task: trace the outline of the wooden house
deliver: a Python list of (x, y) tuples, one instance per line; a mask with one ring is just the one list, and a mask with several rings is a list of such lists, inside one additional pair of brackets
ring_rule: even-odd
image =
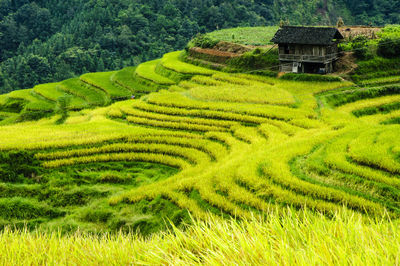
[(337, 28), (331, 27), (311, 27), (289, 26), (285, 26), (279, 29), (272, 40), (274, 43), (279, 45), (280, 72), (308, 73), (319, 73), (323, 74), (333, 72), (334, 63), (338, 58), (338, 41), (344, 38)]

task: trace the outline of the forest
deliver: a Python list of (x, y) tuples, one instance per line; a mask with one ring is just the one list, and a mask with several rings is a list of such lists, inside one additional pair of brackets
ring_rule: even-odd
[(20, 89), (31, 88), (37, 84), (68, 79), (85, 73), (120, 69), (127, 66), (133, 66), (145, 61), (160, 57), (166, 52), (182, 49), (191, 38), (197, 34), (224, 28), (240, 26), (255, 26), (278, 25), (281, 20), (287, 21), (293, 25), (334, 25), (339, 17), (343, 17), (346, 24), (382, 25), (400, 23), (400, 2), (395, 0), (363, 0), (359, 1), (347, 0), (321, 0), (303, 1), (281, 0), (254, 0), (250, 1), (238, 0), (229, 1), (223, 0), (170, 0), (166, 1), (156, 0), (137, 0), (133, 1), (123, 0), (92, 0), (88, 1), (78, 0), (55, 1), (43, 0), (32, 1), (24, 0), (0, 0), (0, 94)]

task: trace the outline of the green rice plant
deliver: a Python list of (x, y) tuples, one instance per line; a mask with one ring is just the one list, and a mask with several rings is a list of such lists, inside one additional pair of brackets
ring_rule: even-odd
[(381, 122), (381, 124), (385, 125), (392, 124), (400, 124), (400, 117), (393, 117), (391, 118), (390, 118), (386, 120)]
[(183, 81), (178, 84), (186, 88), (192, 88), (198, 86), (200, 83), (200, 85), (213, 86), (222, 86), (230, 84), (216, 79), (214, 77), (197, 75), (198, 76), (193, 76), (190, 81)]
[(119, 85), (129, 90), (133, 93), (141, 94), (146, 93), (157, 91), (157, 88), (153, 86), (148, 86), (139, 82), (135, 76), (136, 67), (128, 67), (116, 72), (115, 75), (111, 76), (111, 80)]
[[(71, 146), (92, 145), (104, 142), (118, 140), (133, 135), (161, 135), (184, 136), (193, 137), (195, 134), (183, 132), (177, 132), (169, 130), (158, 130), (140, 127), (134, 127), (124, 123), (113, 121), (104, 117), (107, 110), (102, 114), (92, 115), (100, 109), (90, 111), (87, 115), (72, 116), (62, 125), (58, 126), (54, 126), (54, 122), (57, 117), (37, 122), (26, 122), (22, 124), (9, 125), (0, 128), (0, 136), (4, 138), (1, 142), (0, 150), (24, 149), (31, 150), (36, 150), (54, 148), (61, 148)], [(29, 135), (29, 141), (26, 139)], [(7, 135), (8, 141), (5, 140)]]
[(207, 125), (209, 126), (224, 127), (228, 128), (237, 124), (236, 122), (227, 121), (221, 120), (206, 119), (202, 118), (184, 117), (175, 115), (171, 116), (172, 115), (166, 115), (155, 113), (149, 112), (145, 112), (137, 109), (129, 108), (122, 108), (121, 110), (126, 114), (137, 117), (150, 119), (154, 120), (165, 121), (178, 122), (182, 122), (192, 124)]
[[(244, 79), (235, 75), (236, 74), (226, 74), (219, 73), (217, 74), (212, 75), (212, 76), (213, 79), (224, 82), (230, 84), (248, 86), (250, 86), (254, 84), (259, 84), (258, 81), (251, 81), (247, 79)], [(263, 83), (261, 83), (262, 85), (267, 86), (267, 84)]]
[[(35, 95), (34, 91), (31, 89), (27, 89), (25, 90), (20, 90), (14, 91), (8, 94), (8, 99), (16, 99), (20, 100), (24, 102), (24, 113), (35, 112), (35, 111), (48, 113), (52, 113), (54, 109), (54, 103), (51, 102), (44, 99), (37, 95)], [(39, 118), (43, 116), (39, 115)], [(30, 120), (32, 119), (27, 119)]]
[(353, 112), (353, 113), (363, 109), (379, 107), (379, 106), (394, 103), (400, 101), (400, 95), (388, 95), (390, 96), (386, 96), (370, 99), (362, 100), (346, 104), (339, 107), (338, 110), (346, 112)]
[(135, 143), (152, 143), (161, 144), (176, 145), (181, 147), (194, 148), (201, 151), (206, 153), (214, 160), (219, 160), (223, 158), (227, 155), (227, 151), (225, 147), (218, 142), (210, 141), (206, 139), (192, 138), (183, 137), (167, 136), (131, 136), (126, 138), (127, 141)]
[(269, 144), (278, 144), (283, 142), (287, 140), (288, 139), (288, 135), (286, 134), (280, 129), (276, 126), (269, 124), (261, 124), (257, 129), (261, 135), (262, 135), (267, 139)]
[(8, 96), (6, 94), (2, 94), (1, 96), (0, 94), (0, 106), (5, 104), (7, 102)]
[[(364, 79), (368, 79), (380, 77), (394, 75), (390, 71), (398, 71), (400, 67), (400, 59), (396, 58), (389, 59), (381, 57), (375, 57), (369, 60), (358, 62), (358, 66), (353, 77), (356, 81)], [(372, 74), (373, 77), (371, 77), (371, 72)], [(395, 76), (399, 74), (394, 74)]]
[(323, 75), (313, 74), (303, 74), (287, 73), (280, 78), (285, 80), (300, 81), (310, 81), (329, 82), (341, 82), (342, 80), (340, 77), (336, 76)]
[[(217, 111), (211, 111), (199, 109), (188, 109), (176, 107), (168, 107), (149, 104), (144, 103), (140, 102), (137, 102), (132, 105), (137, 109), (149, 112), (170, 115), (178, 116), (199, 117), (212, 119), (227, 120), (242, 122), (257, 123), (266, 122), (269, 120), (267, 119), (248, 115), (244, 115), (233, 113)], [(218, 122), (212, 122), (227, 125), (234, 125), (236, 122), (222, 121)]]
[[(289, 134), (292, 135), (301, 129), (300, 127), (304, 126), (305, 128), (320, 127), (321, 125), (318, 121), (312, 120), (306, 118), (289, 120), (289, 123), (293, 123), (293, 125), (277, 120), (273, 113), (266, 113), (269, 108), (265, 108), (259, 112), (253, 112), (256, 114), (261, 116), (244, 115), (240, 110), (232, 110), (228, 108), (220, 108), (225, 106), (223, 105), (215, 105), (218, 111), (208, 110), (206, 109), (214, 109), (212, 105), (204, 106), (206, 110), (191, 108), (189, 110), (175, 103), (171, 106), (179, 106), (177, 107), (170, 107), (155, 105), (150, 105), (135, 101), (134, 106), (136, 109), (158, 113), (173, 115), (177, 115), (208, 118), (235, 121), (246, 123), (258, 124), (265, 123), (269, 123), (279, 127)], [(293, 115), (293, 113), (286, 112), (285, 115), (282, 111), (281, 115), (292, 116), (296, 116), (296, 111)], [(253, 113), (251, 110), (247, 110), (248, 113)], [(256, 110), (255, 106), (250, 106), (252, 107)], [(158, 105), (160, 102), (156, 102)], [(271, 116), (271, 118), (267, 117)]]
[[(174, 81), (185, 80), (164, 90), (153, 81), (133, 74), (135, 67), (116, 72), (84, 75), (84, 79), (91, 77), (100, 87), (110, 83), (136, 94), (142, 86), (156, 91), (139, 99), (117, 102), (107, 107), (71, 112), (63, 124), (55, 125), (59, 116), (48, 117), (38, 121), (0, 126), (0, 151), (31, 150), (43, 164), (37, 164), (44, 174), (30, 177), (29, 181), (41, 186), (41, 181), (45, 180), (65, 188), (70, 179), (78, 180), (81, 187), (95, 182), (101, 191), (108, 194), (108, 200), (97, 200), (108, 206), (105, 215), (113, 218), (101, 219), (102, 215), (87, 215), (90, 206), (84, 208), (76, 217), (99, 230), (112, 225), (119, 229), (121, 224), (141, 224), (139, 229), (145, 230), (151, 222), (142, 216), (150, 217), (161, 207), (153, 202), (162, 199), (175, 207), (179, 214), (168, 216), (174, 223), (180, 219), (183, 209), (188, 210), (194, 218), (205, 219), (209, 211), (222, 219), (231, 216), (243, 219), (258, 215), (263, 216), (276, 206), (292, 206), (297, 209), (309, 208), (330, 217), (345, 207), (368, 217), (398, 217), (400, 212), (399, 150), (398, 125), (382, 125), (385, 120), (400, 118), (400, 110), (390, 109), (390, 113), (380, 113), (359, 117), (352, 116), (353, 111), (377, 108), (398, 102), (398, 88), (394, 85), (377, 88), (352, 88), (349, 82), (321, 82), (291, 81), (248, 74), (228, 74), (219, 72), (199, 73), (195, 71), (182, 71), (178, 68), (193, 70), (193, 65), (181, 62), (177, 52), (171, 60), (171, 54), (165, 56), (160, 63), (145, 63), (140, 70), (156, 79), (154, 73)], [(124, 167), (131, 161), (141, 161), (168, 165), (183, 170), (165, 178), (145, 179), (140, 173)], [(100, 92), (109, 104), (111, 94), (75, 79), (71, 86), (88, 103), (92, 92)], [(23, 98), (10, 98), (6, 95), (6, 104), (24, 105), (30, 101)], [(68, 225), (71, 215), (55, 224)], [(143, 208), (143, 212), (132, 218), (131, 214)], [(124, 212), (125, 221), (119, 220), (119, 211)], [(3, 161), (0, 165), (0, 175), (6, 168)], [(34, 99), (43, 100), (40, 96), (33, 94)], [(168, 62), (176, 68), (167, 69)], [(0, 218), (0, 224), (10, 224), (8, 220), (3, 222)], [(113, 181), (119, 184), (109, 189)], [(6, 121), (9, 111), (4, 108)], [(120, 170), (122, 177), (114, 174)], [(0, 184), (0, 192), (5, 191)]]
[(33, 92), (32, 89), (26, 89), (24, 90), (17, 90), (9, 93), (7, 96), (8, 99), (19, 99), (29, 103), (30, 102), (34, 102), (39, 100), (34, 96), (32, 92)]
[(349, 143), (348, 148), (349, 156), (355, 161), (361, 164), (368, 165), (380, 169), (387, 171), (394, 174), (400, 174), (400, 164), (390, 153), (390, 148), (397, 143), (399, 143), (398, 137), (399, 127), (392, 128), (388, 128), (382, 132), (378, 132), (370, 130), (366, 132), (362, 132), (357, 138), (353, 140)]
[(64, 81), (60, 83), (59, 88), (60, 89), (76, 96), (82, 98), (91, 106), (103, 106), (109, 104), (110, 100), (106, 93), (94, 87), (81, 82), (77, 77), (73, 79), (69, 79)]
[(144, 79), (148, 80), (157, 84), (167, 86), (176, 84), (175, 83), (175, 82), (166, 77), (163, 76), (156, 73), (155, 71), (157, 64), (159, 64), (161, 60), (155, 60), (147, 62), (141, 64), (136, 68), (135, 73), (137, 75)]
[(0, 117), (4, 118), (7, 117), (12, 116), (10, 115), (15, 115), (15, 113), (5, 112), (0, 112)]
[[(269, 178), (265, 178), (262, 173), (260, 162), (265, 161), (266, 156), (271, 157), (278, 155), (273, 150), (269, 149), (258, 149), (253, 151), (250, 157), (250, 160), (246, 160), (246, 164), (239, 162), (233, 176), (233, 181), (246, 188), (259, 198), (279, 204), (288, 204), (300, 208), (305, 205), (309, 208), (318, 210), (327, 213), (333, 212), (338, 210), (338, 205), (328, 202), (316, 199), (296, 193), (290, 190), (284, 189), (281, 185), (273, 183)], [(278, 154), (280, 154), (282, 148), (278, 149)]]
[(254, 218), (239, 222), (234, 219), (223, 220), (209, 215), (202, 221), (196, 220), (193, 225), (184, 230), (173, 227), (170, 232), (153, 235), (146, 239), (130, 234), (103, 235), (99, 236), (77, 234), (62, 236), (56, 232), (47, 234), (43, 233), (12, 230), (8, 228), (0, 233), (0, 245), (5, 254), (0, 259), (0, 264), (8, 264), (13, 261), (21, 261), (30, 265), (55, 264), (129, 264), (133, 262), (139, 264), (190, 264), (289, 264), (302, 265), (341, 264), (394, 265), (399, 259), (398, 221), (383, 222), (374, 220), (366, 221), (363, 216), (344, 210), (339, 211), (333, 215), (334, 219), (329, 219), (318, 213), (316, 214), (309, 210), (297, 211), (290, 209), (282, 212), (271, 210), (265, 219)]
[(124, 118), (124, 113), (122, 113), (121, 109), (117, 108), (111, 108), (107, 113), (108, 116), (114, 118)]
[(162, 92), (157, 94), (151, 94), (146, 97), (145, 101), (154, 105), (166, 107), (171, 107), (190, 110), (195, 109), (207, 110), (234, 113), (244, 115), (249, 115), (282, 120), (289, 120), (298, 117), (302, 117), (306, 116), (309, 117), (309, 111), (299, 110), (282, 106), (271, 106), (259, 104), (234, 103), (224, 102), (207, 102), (191, 99), (177, 92)]
[(314, 148), (311, 154), (294, 159), (291, 163), (292, 172), (302, 179), (317, 185), (335, 188), (350, 194), (359, 196), (378, 203), (391, 211), (400, 212), (396, 202), (400, 199), (400, 190), (388, 185), (367, 180), (366, 179), (355, 175), (351, 175), (335, 170), (330, 169), (323, 163), (326, 153), (326, 147), (322, 145)]
[(161, 60), (160, 64), (165, 68), (172, 71), (183, 74), (196, 75), (203, 75), (210, 76), (217, 72), (216, 71), (186, 63), (183, 62), (179, 60), (179, 57), (181, 53), (181, 51), (176, 51), (178, 52), (174, 52), (166, 54), (165, 54)]
[(369, 99), (386, 96), (400, 94), (400, 86), (394, 85), (388, 85), (388, 86), (373, 88), (365, 88), (361, 89), (357, 88), (352, 88), (346, 91), (338, 93), (334, 93), (325, 95), (325, 98), (328, 104), (335, 107), (354, 102), (361, 100)]
[(393, 146), (392, 152), (395, 153), (400, 153), (400, 146), (395, 146), (394, 148)]
[(88, 84), (105, 92), (111, 99), (116, 100), (128, 99), (131, 95), (131, 91), (124, 87), (112, 82), (112, 77), (116, 74), (115, 70), (114, 72), (110, 72), (92, 73), (85, 74), (80, 77), (80, 80)]
[(349, 174), (353, 174), (364, 178), (366, 179), (385, 184), (398, 188), (400, 188), (400, 181), (391, 177), (391, 176), (374, 169), (370, 168), (366, 166), (358, 165), (348, 162), (346, 156), (347, 154), (346, 149), (349, 142), (354, 136), (351, 133), (336, 140), (328, 146), (326, 151), (327, 155), (325, 159), (325, 163), (332, 169), (336, 169)]
[(318, 141), (318, 138), (325, 137), (316, 135), (313, 141), (309, 140), (308, 143), (303, 141), (292, 145), (291, 148), (283, 151), (278, 155), (274, 153), (274, 158), (261, 166), (261, 170), (265, 176), (270, 178), (273, 182), (298, 193), (308, 196), (334, 202), (345, 205), (352, 208), (372, 214), (384, 213), (384, 208), (380, 205), (357, 196), (350, 195), (339, 190), (326, 187), (323, 187), (307, 182), (296, 177), (291, 173), (288, 165), (290, 160), (294, 157), (310, 152), (311, 145)]
[(207, 101), (216, 101), (239, 102), (249, 103), (264, 104), (269, 104), (290, 105), (295, 103), (293, 96), (288, 92), (280, 89), (268, 87), (268, 86), (263, 87), (253, 86), (244, 86), (229, 85), (225, 86), (200, 86), (190, 89), (189, 93), (193, 97), (200, 100)]
[(372, 115), (380, 113), (381, 114), (385, 114), (390, 113), (395, 110), (399, 110), (400, 108), (400, 102), (395, 102), (393, 103), (385, 104), (373, 107), (369, 107), (362, 109), (356, 110), (352, 112), (354, 115), (358, 117), (368, 115)]
[(201, 152), (194, 148), (190, 148), (166, 144), (156, 144), (148, 143), (144, 144), (140, 143), (117, 143), (115, 144), (105, 145), (100, 147), (92, 148), (70, 150), (66, 151), (62, 151), (47, 153), (40, 153), (36, 155), (37, 158), (43, 160), (55, 160), (71, 158), (75, 158), (87, 156), (92, 155), (104, 154), (119, 153), (117, 154), (133, 152), (144, 153), (151, 153), (168, 155), (181, 157), (193, 164), (202, 164), (210, 162), (210, 157), (206, 156), (205, 153)]
[(159, 163), (178, 168), (183, 169), (190, 167), (190, 164), (183, 159), (172, 156), (160, 154), (146, 153), (121, 153), (119, 154), (104, 154), (72, 158), (56, 160), (44, 162), (43, 166), (47, 168), (55, 168), (79, 164), (84, 164), (96, 162), (102, 162), (125, 161), (138, 161)]
[(34, 110), (52, 110), (54, 106), (53, 105), (52, 103), (35, 95), (33, 90), (31, 89), (28, 89), (24, 90), (20, 90), (14, 91), (8, 94), (8, 99), (18, 99), (22, 100), (26, 102), (25, 108), (27, 109)]
[(48, 83), (46, 84), (38, 85), (33, 88), (34, 92), (51, 101), (57, 101), (58, 98), (64, 96), (65, 94), (66, 93), (58, 90), (57, 89), (57, 84), (59, 83)]
[[(289, 134), (292, 135), (302, 129), (279, 120), (266, 118), (257, 116), (245, 115), (238, 113), (232, 113), (229, 111), (225, 112), (221, 111), (212, 111), (206, 110), (190, 109), (171, 107), (152, 105), (145, 104), (140, 102), (136, 102), (133, 106), (137, 109), (151, 112), (164, 114), (173, 115), (196, 117), (200, 117), (205, 118), (222, 120), (235, 121), (245, 123), (258, 124), (265, 123), (269, 123), (277, 126)], [(235, 122), (226, 122), (228, 123), (222, 122), (214, 122), (220, 124), (231, 124)], [(299, 123), (299, 121), (293, 120), (295, 123)]]
[(254, 143), (255, 144), (265, 141), (265, 140), (262, 135), (259, 134), (256, 128), (251, 128), (240, 126), (234, 126), (230, 128), (233, 132), (233, 136), (234, 136), (237, 138), (250, 144)]
[(115, 72), (115, 75), (111, 76), (111, 81), (117, 83), (118, 85), (123, 87), (133, 92), (135, 91), (136, 83), (134, 79), (134, 75), (136, 68), (137, 67), (127, 67)]
[(324, 124), (318, 120), (314, 119), (304, 118), (297, 118), (290, 120), (290, 124), (291, 124), (298, 127), (306, 129), (320, 128), (324, 126)]
[(379, 113), (372, 115), (365, 116), (361, 116), (359, 119), (364, 122), (368, 123), (377, 124), (385, 124), (387, 120), (388, 121), (394, 121), (395, 123), (396, 119), (400, 116), (400, 110), (395, 110), (388, 113)]
[(383, 85), (400, 83), (400, 77), (398, 76), (388, 76), (390, 77), (373, 78), (375, 79), (364, 80), (361, 82), (359, 82), (359, 85), (362, 86), (374, 86)]
[(184, 122), (173, 122), (165, 121), (167, 122), (156, 120), (151, 120), (147, 118), (143, 118), (132, 116), (127, 116), (126, 120), (131, 123), (147, 126), (166, 128), (168, 128), (178, 130), (201, 131), (199, 132), (212, 131), (227, 131), (228, 129), (221, 127), (211, 126), (205, 125), (195, 124)]
[(231, 149), (233, 147), (237, 145), (239, 141), (230, 134), (226, 132), (222, 132), (210, 131), (205, 133), (205, 137), (211, 140), (214, 140), (224, 144), (225, 145)]
[[(265, 83), (273, 86), (274, 85), (278, 82), (273, 81), (275, 80), (270, 78), (272, 77), (267, 77), (259, 75), (253, 74), (248, 74), (238, 73), (234, 75), (236, 77), (249, 80), (251, 81), (255, 81), (260, 82), (265, 84)], [(278, 81), (277, 79), (276, 81)]]
[(18, 119), (19, 114), (6, 112), (0, 112), (0, 126), (12, 124), (16, 123)]
[[(187, 80), (180, 81), (178, 86), (184, 89), (180, 91), (186, 91), (186, 89), (190, 89), (199, 86), (199, 82), (198, 84), (197, 81)], [(204, 77), (208, 79), (208, 80), (212, 82), (213, 79), (207, 76), (193, 76), (196, 77)], [(171, 91), (171, 87), (173, 87), (172, 85), (169, 89), (169, 91)], [(205, 82), (204, 79), (203, 82)], [(179, 89), (178, 92), (180, 92)]]
[(184, 87), (176, 85), (173, 85), (169, 87), (168, 90), (168, 91), (173, 92), (183, 92), (187, 90), (184, 88)]
[(69, 102), (68, 109), (77, 110), (87, 107), (87, 104), (83, 99), (70, 94), (68, 94), (64, 91), (60, 90), (58, 87), (59, 83), (47, 83), (49, 84), (44, 84), (35, 86), (33, 89), (37, 94), (41, 96), (50, 101), (52, 101), (57, 102), (60, 97), (68, 96), (69, 98)]
[(186, 80), (190, 80), (193, 76), (193, 74), (189, 74), (177, 72), (175, 70), (169, 69), (165, 67), (160, 63), (161, 64), (157, 64), (155, 71), (156, 73), (160, 75), (168, 78), (171, 80), (175, 81), (175, 83), (178, 83)]
[(266, 27), (243, 27), (227, 29), (219, 30), (209, 33), (206, 35), (214, 39), (227, 42), (230, 42), (247, 45), (258, 45), (256, 46), (272, 44), (271, 40), (278, 29), (278, 26), (270, 26)]

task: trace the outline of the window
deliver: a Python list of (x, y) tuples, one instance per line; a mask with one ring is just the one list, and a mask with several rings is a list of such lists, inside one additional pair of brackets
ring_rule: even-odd
[(289, 46), (288, 45), (284, 45), (284, 54), (289, 54), (290, 53)]

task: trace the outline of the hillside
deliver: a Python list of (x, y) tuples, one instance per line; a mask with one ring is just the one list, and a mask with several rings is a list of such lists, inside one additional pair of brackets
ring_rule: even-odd
[(329, 0), (298, 1), (278, 0), (259, 1), (225, 0), (221, 1), (211, 0), (193, 1), (181, 0), (167, 1), (143, 0), (135, 1), (119, 0), (105, 1), (61, 0), (47, 1), (42, 0), (28, 1), (1, 0), (0, 5), (0, 94), (15, 90), (31, 88), (41, 83), (54, 82), (76, 77), (88, 72), (112, 71), (160, 57), (167, 52), (183, 49), (188, 41), (198, 33), (204, 33), (226, 28), (256, 26), (277, 26), (281, 20), (288, 21), (293, 25), (335, 25), (338, 17), (342, 17), (347, 25), (380, 25), (400, 23), (400, 18), (398, 12), (400, 3), (396, 0), (369, 1)]
[(274, 28), (236, 28), (214, 32), (194, 38), (183, 51), (168, 52), (160, 58), (114, 71), (91, 73), (53, 83), (46, 83), (0, 95), (0, 249), (4, 251), (0, 257), (0, 264), (163, 264), (296, 264), (394, 264), (399, 261), (400, 171), (400, 49), (400, 26), (386, 26), (377, 33), (377, 39), (358, 37), (339, 46), (346, 56), (339, 72), (333, 75), (277, 74), (277, 53), (267, 45)]
[(0, 96), (1, 123), (0, 130), (0, 179), (0, 224), (46, 231), (61, 228), (64, 233), (77, 231), (92, 232), (139, 231), (143, 236), (159, 231), (166, 227), (165, 218), (178, 227), (191, 222), (191, 218), (206, 219), (211, 213), (214, 217), (250, 219), (255, 215), (266, 215), (273, 210), (279, 212), (288, 206), (298, 209), (307, 208), (331, 216), (345, 208), (360, 214), (375, 217), (386, 216), (397, 220), (399, 213), (400, 142), (398, 137), (400, 116), (400, 82), (396, 72), (387, 72), (387, 77), (379, 78), (372, 76), (367, 67), (374, 68), (373, 64), (392, 62), (377, 58), (361, 62), (357, 74), (357, 84), (335, 78), (305, 77), (315, 81), (290, 80), (294, 77), (289, 75), (278, 78), (246, 73), (228, 73), (191, 64), (185, 60), (185, 52), (179, 51), (165, 54), (162, 58), (118, 71), (85, 74), (80, 77), (59, 82), (39, 85), (31, 89), (16, 91)]

